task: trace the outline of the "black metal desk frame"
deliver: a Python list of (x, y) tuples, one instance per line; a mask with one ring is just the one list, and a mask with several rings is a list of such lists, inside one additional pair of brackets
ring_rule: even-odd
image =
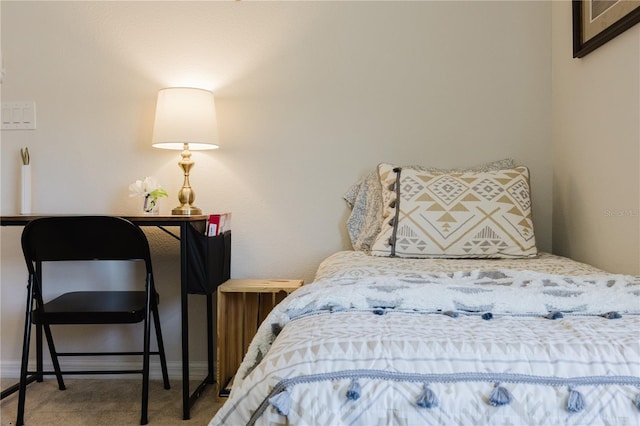
[[(188, 302), (189, 288), (188, 284), (189, 276), (188, 272), (189, 246), (188, 242), (189, 236), (188, 227), (193, 226), (204, 232), (207, 216), (203, 215), (182, 216), (174, 215), (141, 215), (137, 216), (125, 215), (115, 215), (129, 220), (139, 226), (155, 226), (180, 241), (180, 254), (181, 276), (180, 283), (181, 293), (182, 381), (183, 407), (183, 420), (190, 420), (190, 409), (207, 385), (215, 383), (214, 359), (215, 353), (214, 343), (215, 317), (213, 310), (213, 294), (206, 294), (207, 316), (207, 354), (208, 374), (190, 394), (189, 381), (189, 335)], [(25, 226), (30, 220), (48, 215), (16, 215), (18, 216), (0, 216), (0, 226)], [(36, 350), (38, 363), (42, 362), (41, 328), (36, 326), (37, 340)], [(0, 400), (19, 390), (19, 383), (2, 391)], [(176, 235), (163, 227), (180, 227), (180, 234)], [(35, 375), (28, 378), (28, 384), (34, 381), (42, 382), (43, 378)], [(42, 366), (38, 364), (38, 370), (42, 372)]]

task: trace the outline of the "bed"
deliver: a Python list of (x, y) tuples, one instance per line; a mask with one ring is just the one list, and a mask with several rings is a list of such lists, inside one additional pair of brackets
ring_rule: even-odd
[[(354, 196), (367, 198), (350, 233), (355, 250), (337, 252), (321, 262), (314, 281), (291, 294), (271, 312), (259, 328), (237, 373), (229, 399), (211, 421), (210, 425), (294, 424), (299, 425), (557, 425), (640, 425), (640, 278), (608, 273), (585, 264), (536, 250), (529, 201), (519, 204), (518, 212), (512, 205), (528, 196), (528, 170), (501, 163), (475, 170), (446, 171), (381, 164), (372, 179), (372, 189), (362, 180)], [(440, 180), (440, 201), (432, 201), (439, 192), (424, 183)], [(470, 220), (455, 203), (479, 213)], [(477, 194), (491, 190), (503, 186), (490, 200)], [(468, 185), (468, 192), (455, 188), (456, 178)], [(498, 197), (507, 194), (515, 200), (510, 204)], [(365, 210), (377, 204), (369, 220)], [(437, 222), (448, 214), (456, 220)], [(410, 198), (421, 198), (417, 208)], [(422, 190), (410, 185), (421, 181)], [(353, 196), (349, 204), (357, 211)], [(499, 232), (519, 234), (506, 237)]]

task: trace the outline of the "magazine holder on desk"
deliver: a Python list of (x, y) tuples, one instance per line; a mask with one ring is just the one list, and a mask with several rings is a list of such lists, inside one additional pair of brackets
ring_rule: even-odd
[(193, 227), (189, 227), (190, 234), (188, 241), (190, 255), (188, 261), (188, 294), (196, 294), (209, 295), (214, 293), (219, 285), (228, 280), (230, 276), (231, 242), (231, 231), (226, 231), (219, 235), (210, 237), (203, 234)]

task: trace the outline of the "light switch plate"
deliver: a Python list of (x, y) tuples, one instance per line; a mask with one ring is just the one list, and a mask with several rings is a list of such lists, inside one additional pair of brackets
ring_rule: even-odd
[(24, 102), (2, 102), (2, 130), (31, 130), (36, 129), (36, 106), (34, 101), (26, 101)]

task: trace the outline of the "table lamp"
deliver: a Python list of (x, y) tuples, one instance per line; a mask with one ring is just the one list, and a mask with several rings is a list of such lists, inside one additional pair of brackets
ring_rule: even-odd
[(184, 183), (178, 194), (178, 198), (181, 204), (172, 210), (172, 215), (195, 215), (202, 214), (202, 210), (194, 206), (195, 194), (189, 183), (189, 173), (195, 163), (191, 158), (191, 150), (217, 149), (217, 126), (213, 93), (204, 89), (176, 87), (161, 89), (158, 93), (156, 110), (152, 141), (152, 146), (165, 149), (182, 150), (181, 159), (178, 164), (184, 172)]

